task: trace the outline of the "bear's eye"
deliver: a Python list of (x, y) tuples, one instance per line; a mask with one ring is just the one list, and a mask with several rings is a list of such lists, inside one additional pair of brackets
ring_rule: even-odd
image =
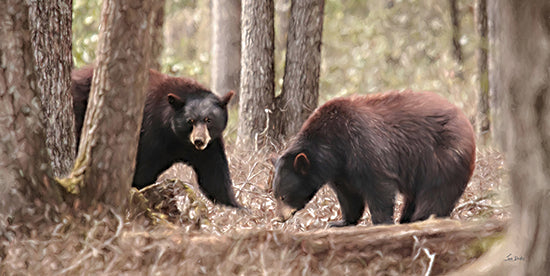
[(285, 201), (285, 196), (280, 196), (280, 200), (283, 201)]
[(211, 119), (210, 118), (206, 118), (203, 120), (207, 123), (211, 123)]
[(193, 119), (189, 119), (188, 118), (187, 123), (191, 125), (194, 124), (194, 120)]

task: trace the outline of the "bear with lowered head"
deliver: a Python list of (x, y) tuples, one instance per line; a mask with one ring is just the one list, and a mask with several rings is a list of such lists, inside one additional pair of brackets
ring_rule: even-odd
[(438, 217), (449, 216), (457, 201), (463, 193), (473, 172), (475, 164), (475, 145), (473, 128), (464, 113), (436, 93), (404, 91), (362, 96), (356, 96), (334, 99), (319, 107), (306, 121), (297, 135), (283, 154), (274, 161), (275, 171), (273, 186), (279, 216), (284, 221), (306, 205), (324, 184), (328, 184), (336, 193), (341, 209), (343, 220), (331, 226), (344, 226), (358, 224), (367, 203), (373, 224), (393, 224), (394, 199), (397, 191), (404, 196), (404, 206), (399, 223), (407, 223), (426, 219), (432, 214)]
[[(207, 198), (216, 203), (236, 207), (240, 207), (234, 196), (222, 135), (228, 121), (227, 105), (234, 94), (233, 90), (220, 98), (190, 78), (172, 77), (150, 69), (148, 91), (145, 105), (136, 160), (135, 172), (133, 180), (133, 186), (140, 189), (154, 183), (159, 175), (175, 163), (182, 162), (191, 166), (195, 171), (200, 188)], [(79, 142), (89, 95), (94, 68), (90, 66), (72, 72), (72, 90), (75, 119), (76, 138)]]

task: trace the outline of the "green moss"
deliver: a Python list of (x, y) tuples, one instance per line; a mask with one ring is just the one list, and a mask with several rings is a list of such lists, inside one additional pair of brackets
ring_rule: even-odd
[(490, 236), (479, 239), (473, 242), (466, 248), (465, 252), (469, 259), (470, 258), (477, 258), (479, 257), (485, 253), (492, 247), (497, 243), (502, 242), (505, 236), (505, 232), (499, 232), (501, 233), (496, 233)]

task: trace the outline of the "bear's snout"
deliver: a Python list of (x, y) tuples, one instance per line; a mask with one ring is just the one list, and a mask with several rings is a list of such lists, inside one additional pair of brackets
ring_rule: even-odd
[(279, 222), (284, 222), (291, 218), (297, 211), (297, 209), (289, 206), (280, 200), (277, 200), (276, 211), (277, 215), (279, 219)]
[(207, 126), (204, 124), (198, 124), (194, 126), (190, 136), (190, 140), (197, 150), (204, 150), (208, 145), (211, 139)]

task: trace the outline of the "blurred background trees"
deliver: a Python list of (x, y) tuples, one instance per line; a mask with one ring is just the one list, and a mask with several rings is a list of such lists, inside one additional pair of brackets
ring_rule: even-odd
[(231, 90), (237, 92), (230, 103), (231, 106), (238, 106), (239, 98), (241, 63), (241, 0), (212, 0), (211, 9), (212, 25), (211, 72), (211, 81), (212, 79), (211, 90), (219, 95), (223, 95)]
[[(430, 90), (440, 93), (462, 108), (474, 123), (476, 116), (478, 94), (480, 83), (476, 53), (483, 41), (476, 32), (475, 1), (456, 0), (457, 21), (460, 27), (459, 33), (454, 35), (450, 1), (428, 0), (386, 0), (325, 0), (320, 72), (319, 79), (319, 105), (334, 97), (358, 93), (370, 93), (398, 89)], [(186, 0), (166, 0), (164, 27), (164, 48), (161, 58), (161, 70), (166, 73), (191, 77), (208, 86), (214, 88), (211, 65), (215, 64), (212, 52), (213, 42), (214, 4), (210, 1)], [(74, 0), (73, 26), (73, 49), (76, 67), (92, 62), (97, 41), (97, 22), (100, 6), (92, 0)], [(282, 89), (286, 51), (281, 45), (286, 46), (287, 33), (284, 29), (288, 26), (290, 11), (290, 0), (275, 0), (275, 56), (274, 60), (275, 80), (275, 94), (279, 95)], [(237, 111), (232, 109), (227, 134), (229, 142), (235, 141), (237, 129), (236, 125)], [(457, 38), (462, 51), (462, 63), (458, 62), (453, 53), (453, 38)], [(227, 91), (213, 91), (219, 93)]]

